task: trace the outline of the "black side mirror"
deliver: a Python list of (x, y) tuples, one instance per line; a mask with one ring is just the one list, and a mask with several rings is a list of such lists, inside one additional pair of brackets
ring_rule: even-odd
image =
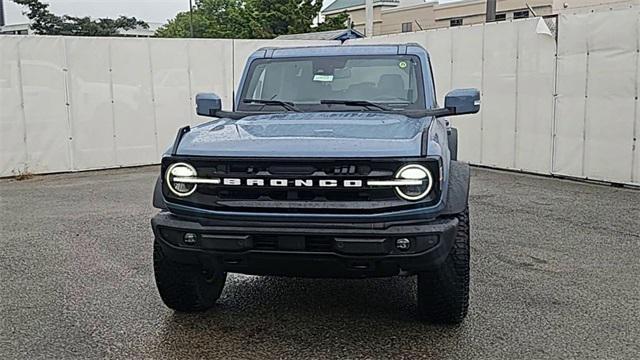
[(448, 93), (445, 98), (445, 107), (448, 111), (449, 115), (458, 115), (479, 113), (480, 107), (480, 92), (476, 89), (457, 89)]
[(213, 117), (217, 117), (216, 113), (220, 111), (222, 107), (222, 103), (220, 97), (213, 93), (200, 93), (196, 95), (196, 111), (197, 115)]

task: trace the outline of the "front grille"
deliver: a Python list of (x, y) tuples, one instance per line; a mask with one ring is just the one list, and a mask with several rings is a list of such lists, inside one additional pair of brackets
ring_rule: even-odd
[(306, 251), (314, 251), (325, 252), (332, 251), (334, 242), (333, 238), (328, 236), (308, 236), (306, 242)]
[(298, 189), (286, 190), (262, 188), (253, 188), (221, 189), (218, 187), (207, 185), (202, 185), (198, 191), (203, 194), (214, 196), (221, 200), (262, 200), (267, 199), (273, 201), (356, 201), (391, 200), (395, 198), (394, 189), (359, 190), (339, 189), (341, 190), (323, 189), (310, 190), (308, 189)]
[(299, 246), (291, 245), (291, 243), (287, 244), (286, 241), (291, 240), (286, 237), (274, 235), (263, 235), (261, 234), (252, 236), (253, 244), (253, 249), (258, 250), (294, 250), (318, 252), (326, 252), (333, 251), (334, 239), (330, 236), (310, 236), (300, 237)]
[(274, 250), (278, 249), (278, 245), (277, 238), (276, 236), (256, 236), (253, 240), (253, 248), (257, 250)]
[[(185, 198), (177, 198), (164, 185), (164, 195), (172, 202), (215, 210), (226, 211), (296, 213), (370, 213), (385, 211), (391, 208), (406, 208), (418, 206), (427, 206), (438, 201), (440, 192), (439, 180), (430, 195), (418, 202), (412, 202), (398, 198), (393, 187), (366, 187), (367, 180), (392, 180), (397, 169), (409, 163), (419, 163), (429, 168), (435, 180), (439, 178), (439, 164), (438, 160), (412, 159), (358, 159), (352, 160), (308, 159), (229, 159), (190, 157), (163, 158), (163, 173), (169, 165), (175, 162), (185, 162), (194, 166), (200, 178), (228, 178), (241, 179), (242, 185), (237, 186), (211, 185), (199, 184), (195, 193)], [(329, 180), (341, 183), (345, 181), (362, 181), (363, 187), (318, 187), (318, 181)], [(293, 185), (296, 179), (312, 180), (315, 185), (311, 187), (305, 186), (297, 187)], [(262, 179), (266, 186), (247, 186), (245, 179)], [(288, 186), (269, 186), (269, 179), (278, 179), (287, 182)]]

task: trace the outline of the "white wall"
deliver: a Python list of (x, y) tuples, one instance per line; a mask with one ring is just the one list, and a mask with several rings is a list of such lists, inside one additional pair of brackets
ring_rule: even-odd
[(338, 44), (333, 42), (202, 39), (96, 38), (24, 36), (1, 36), (0, 41), (0, 177), (9, 176), (23, 172), (40, 173), (95, 169), (158, 163), (162, 153), (171, 144), (179, 127), (198, 124), (206, 120), (194, 114), (194, 97), (197, 92), (212, 91), (221, 96), (224, 109), (231, 109), (235, 84), (239, 81), (247, 57), (258, 48), (269, 46), (306, 46), (316, 44)]
[[(640, 20), (640, 7), (595, 13), (560, 15), (558, 22), (558, 41), (545, 30), (538, 18), (391, 35), (351, 41), (347, 44), (418, 42), (430, 51), (440, 102), (452, 88), (474, 87), (481, 90), (483, 103), (481, 113), (452, 119), (459, 132), (460, 158), (479, 165), (640, 185)], [(298, 46), (335, 43), (301, 41), (145, 39), (0, 36), (0, 177), (23, 171), (42, 173), (158, 163), (160, 155), (171, 142), (180, 126), (204, 121), (194, 114), (194, 93), (212, 90), (221, 96), (226, 110), (231, 107), (234, 88), (239, 81), (246, 57), (257, 48), (269, 46)]]
[(543, 23), (538, 18), (375, 37), (371, 39), (353, 40), (349, 44), (417, 42), (424, 46), (431, 54), (438, 94), (440, 99), (452, 88), (477, 87), (482, 93), (482, 111), (477, 115), (453, 118), (452, 122), (459, 130), (459, 157), (474, 164), (544, 174), (550, 174), (620, 183), (640, 185), (640, 6), (626, 9), (582, 14), (562, 14), (558, 20), (558, 40), (544, 31)]
[(558, 70), (557, 80), (558, 84), (556, 107), (553, 173), (600, 180), (640, 184), (640, 104), (638, 100), (640, 93), (640, 6), (628, 10), (572, 15), (561, 15), (559, 19)]
[(537, 32), (539, 19), (511, 21), (433, 30), (408, 34), (397, 34), (352, 41), (349, 44), (417, 42), (428, 50), (431, 57), (439, 100), (442, 105), (447, 92), (456, 88), (476, 88), (481, 91), (482, 105), (480, 114), (451, 118), (452, 124), (459, 129), (459, 158), (472, 163), (508, 169), (514, 169), (547, 174), (551, 172), (552, 154), (553, 104), (556, 42), (552, 35)]

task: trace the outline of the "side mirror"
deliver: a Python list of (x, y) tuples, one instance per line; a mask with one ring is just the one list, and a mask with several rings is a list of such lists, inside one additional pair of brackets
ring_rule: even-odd
[(480, 92), (476, 89), (457, 89), (448, 93), (445, 98), (445, 107), (449, 114), (447, 115), (458, 115), (479, 113), (480, 107)]
[(213, 93), (200, 93), (196, 95), (196, 111), (197, 115), (213, 117), (217, 117), (216, 113), (220, 111), (222, 107), (222, 103), (220, 97)]

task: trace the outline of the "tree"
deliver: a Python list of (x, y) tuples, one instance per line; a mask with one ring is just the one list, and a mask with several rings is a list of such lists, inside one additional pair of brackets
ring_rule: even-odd
[(324, 22), (317, 25), (314, 29), (314, 31), (325, 31), (343, 29), (345, 28), (347, 23), (351, 21), (348, 13), (345, 12), (340, 14), (332, 16), (331, 18), (326, 18)]
[[(193, 20), (194, 36), (199, 37), (232, 38), (236, 37), (249, 36), (252, 20), (250, 16), (250, 12), (244, 7), (244, 2), (240, 0), (198, 0), (193, 10)], [(162, 37), (191, 37), (190, 29), (191, 17), (189, 12), (181, 12), (166, 25), (162, 27), (157, 31), (156, 35)]]
[(45, 4), (38, 0), (12, 0), (16, 3), (28, 7), (24, 14), (32, 21), (31, 27), (36, 34), (47, 35), (63, 35), (86, 36), (115, 36), (119, 34), (119, 30), (129, 30), (137, 27), (148, 28), (148, 24), (133, 17), (129, 17), (121, 16), (116, 19), (102, 18), (94, 20), (89, 17), (74, 17), (66, 15), (58, 16), (52, 13), (48, 10), (49, 4)]
[[(322, 2), (317, 0), (197, 0), (193, 12), (194, 37), (223, 38), (273, 38), (279, 35), (338, 29), (344, 29), (348, 16), (345, 14), (313, 27), (314, 19), (318, 14), (322, 6)], [(162, 37), (190, 37), (190, 17), (189, 12), (181, 12), (155, 34)]]

